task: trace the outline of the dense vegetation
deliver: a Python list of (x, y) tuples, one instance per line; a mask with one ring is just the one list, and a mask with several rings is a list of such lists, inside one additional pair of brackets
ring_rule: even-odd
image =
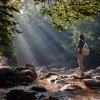
[[(41, 9), (40, 10), (41, 14), (49, 16), (51, 20), (51, 25), (56, 28), (60, 31), (64, 31), (67, 29), (69, 29), (65, 32), (61, 33), (65, 39), (64, 45), (63, 43), (62, 45), (64, 49), (65, 47), (67, 54), (66, 63), (68, 63), (70, 67), (70, 65), (77, 66), (77, 51), (76, 53), (77, 45), (77, 38), (79, 33), (77, 32), (79, 31), (85, 35), (85, 38), (89, 45), (90, 50), (90, 54), (87, 58), (86, 56), (85, 62), (86, 66), (97, 66), (99, 65), (100, 53), (100, 30), (99, 25), (100, 27), (100, 15), (99, 17), (100, 11), (100, 0), (33, 0), (35, 1), (35, 5), (40, 4)], [(17, 29), (17, 24), (14, 20), (14, 16), (18, 10), (20, 4), (20, 0), (0, 0), (0, 41), (0, 55), (7, 56), (5, 57), (12, 58), (13, 56), (13, 48), (12, 46), (13, 36), (15, 36), (17, 31), (18, 34), (19, 32)], [(73, 25), (75, 25), (74, 27), (68, 28)], [(28, 11), (29, 13), (29, 9), (27, 9)], [(90, 19), (88, 18), (93, 17)], [(87, 62), (88, 60), (89, 62), (89, 63)], [(25, 1), (28, 2), (27, 0)], [(89, 20), (84, 20), (87, 19)], [(82, 21), (79, 21), (80, 20)]]
[(58, 31), (63, 31), (67, 29), (70, 25), (72, 25), (74, 20), (80, 20), (86, 18), (88, 19), (90, 16), (100, 14), (100, 0), (34, 0), (36, 5), (39, 4), (41, 5), (42, 2), (42, 6), (40, 11), (42, 15), (46, 15), (45, 14), (50, 16), (51, 18), (51, 25), (58, 29), (60, 30)]
[(16, 25), (18, 24), (14, 21), (13, 17), (14, 19), (14, 15), (16, 12), (20, 12), (18, 11), (18, 7), (20, 3), (20, 1), (18, 0), (13, 0), (15, 1), (11, 0), (0, 0), (0, 55), (10, 58), (13, 56), (13, 49), (12, 45), (13, 37), (16, 33), (17, 32), (19, 32), (17, 29)]

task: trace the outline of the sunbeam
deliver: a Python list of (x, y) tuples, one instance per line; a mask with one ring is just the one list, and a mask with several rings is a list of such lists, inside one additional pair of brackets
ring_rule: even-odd
[(26, 3), (24, 7), (24, 4), (22, 10), (21, 8), (22, 13), (17, 14), (15, 18), (19, 21), (19, 28), (22, 33), (17, 35), (17, 40), (16, 38), (14, 42), (16, 53), (18, 65), (24, 65), (26, 63), (32, 63), (37, 66), (49, 65), (50, 64), (59, 62), (65, 59), (66, 53), (65, 49), (62, 47), (62, 43), (64, 40), (64, 38), (62, 38), (60, 32), (59, 34), (58, 30), (57, 30), (50, 26), (48, 21), (45, 21), (44, 17), (37, 12), (35, 15), (30, 12), (29, 12), (26, 14), (24, 14), (24, 11), (28, 11), (28, 8)]

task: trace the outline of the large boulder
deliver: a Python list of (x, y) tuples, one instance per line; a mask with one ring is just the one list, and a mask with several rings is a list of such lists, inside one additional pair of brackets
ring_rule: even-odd
[[(29, 76), (31, 77), (33, 81), (37, 78), (37, 76), (36, 72), (31, 71), (33, 70), (28, 69), (26, 70), (22, 70), (20, 73), (21, 78), (22, 76), (22, 81), (24, 77), (25, 79), (28, 75)], [(25, 76), (26, 76), (26, 77), (25, 78)]]
[(35, 67), (31, 64), (25, 64), (25, 65), (21, 67), (15, 68), (15, 70), (19, 71), (19, 72), (24, 70), (28, 70), (28, 69), (34, 72), (36, 72)]
[(18, 71), (19, 71), (21, 79), (21, 83), (26, 82), (26, 84), (32, 82), (37, 78), (37, 74), (34, 66), (30, 64), (25, 64), (27, 65), (20, 67), (14, 69)]
[(1, 68), (0, 71), (0, 85), (10, 85), (19, 84), (21, 80), (20, 81), (20, 76), (18, 71), (13, 70), (9, 68)]
[(6, 99), (9, 100), (36, 100), (36, 97), (34, 93), (32, 92), (25, 92), (24, 90), (14, 89), (15, 90), (10, 90), (7, 94)]
[(94, 79), (84, 79), (83, 81), (86, 86), (91, 89), (100, 89), (100, 80)]
[(0, 86), (6, 86), (4, 87), (9, 86), (22, 85), (26, 85), (30, 83), (31, 82), (32, 82), (37, 78), (37, 74), (33, 65), (29, 64), (25, 64), (27, 65), (21, 67), (15, 68), (7, 68), (3, 67), (5, 68), (0, 68)]

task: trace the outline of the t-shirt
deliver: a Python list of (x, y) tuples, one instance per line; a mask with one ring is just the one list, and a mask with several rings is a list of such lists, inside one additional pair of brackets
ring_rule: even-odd
[(78, 45), (79, 50), (78, 53), (82, 54), (82, 49), (84, 45), (84, 40), (79, 40)]

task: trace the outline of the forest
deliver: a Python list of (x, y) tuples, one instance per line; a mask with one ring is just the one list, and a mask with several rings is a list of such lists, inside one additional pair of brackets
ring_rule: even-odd
[[(0, 100), (100, 100), (100, 41), (100, 0), (0, 0)], [(89, 55), (83, 56), (84, 47), (86, 50), (86, 42), (89, 49)]]
[[(17, 34), (22, 34), (21, 30), (17, 28), (19, 27), (18, 24), (19, 23), (16, 19), (16, 14), (21, 12), (20, 8), (21, 9), (22, 9), (24, 4), (25, 6), (27, 11), (24, 10), (24, 14), (21, 16), (23, 16), (27, 15), (31, 21), (34, 17), (35, 15), (38, 21), (39, 15), (41, 20), (46, 19), (45, 23), (50, 24), (50, 27), (48, 24), (48, 28), (49, 26), (51, 30), (54, 29), (54, 30), (57, 34), (53, 37), (56, 38), (56, 36), (59, 40), (60, 46), (54, 46), (57, 45), (49, 35), (48, 37), (55, 45), (52, 46), (52, 49), (55, 52), (56, 56), (56, 62), (62, 61), (61, 62), (61, 63), (69, 67), (71, 66), (74, 67), (78, 66), (77, 63), (77, 47), (78, 37), (79, 33), (80, 33), (84, 34), (90, 50), (90, 55), (88, 56), (84, 59), (85, 65), (86, 66), (89, 68), (94, 68), (98, 66), (99, 66), (100, 52), (100, 32), (99, 34), (100, 28), (100, 1), (98, 0), (82, 0), (84, 1), (78, 0), (33, 0), (35, 1), (29, 0), (30, 1), (24, 0), (24, 2), (19, 0), (0, 0), (0, 15), (1, 13), (0, 20), (0, 55), (6, 57), (9, 64), (13, 63), (9, 60), (13, 60), (15, 66), (17, 64), (16, 57), (16, 52), (15, 50), (16, 46), (14, 46), (13, 41)], [(39, 57), (40, 66), (44, 64), (44, 65), (49, 61), (45, 59), (47, 58), (42, 58), (46, 60), (42, 61)], [(48, 64), (53, 63), (52, 60), (48, 62), (50, 63)], [(54, 48), (58, 48), (59, 50), (58, 52), (57, 49), (53, 49)], [(40, 56), (39, 53), (35, 56)], [(37, 23), (33, 21), (33, 24)], [(49, 43), (46, 44), (49, 45)], [(43, 62), (45, 63), (40, 63)], [(33, 4), (33, 8), (32, 6)]]

